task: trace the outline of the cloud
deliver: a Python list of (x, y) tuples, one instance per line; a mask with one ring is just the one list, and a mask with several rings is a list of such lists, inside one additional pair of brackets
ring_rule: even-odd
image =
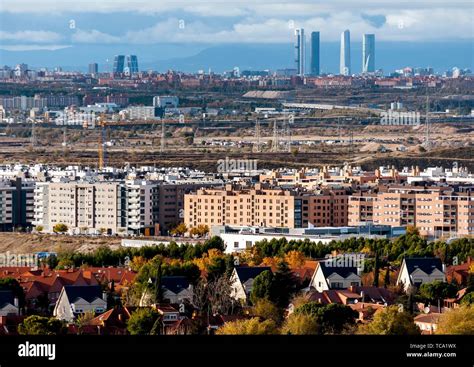
[(4, 45), (0, 46), (1, 51), (2, 50), (9, 51), (29, 51), (46, 50), (53, 51), (73, 47), (70, 45), (50, 45), (30, 44), (26, 45), (22, 44), (16, 44), (14, 45)]
[(26, 31), (8, 32), (4, 31), (0, 31), (0, 40), (5, 41), (17, 41), (39, 43), (46, 43), (57, 42), (61, 40), (62, 36), (57, 33), (49, 31), (42, 31), (24, 30)]
[(78, 29), (71, 37), (71, 41), (79, 43), (105, 43), (103, 44), (112, 43), (118, 43), (121, 41), (120, 37), (115, 36), (95, 30), (84, 30)]

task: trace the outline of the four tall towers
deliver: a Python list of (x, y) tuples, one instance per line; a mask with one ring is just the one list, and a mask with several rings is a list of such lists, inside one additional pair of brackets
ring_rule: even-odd
[[(375, 72), (375, 34), (364, 34), (362, 41), (362, 73), (371, 73)], [(340, 61), (339, 74), (346, 76), (352, 75), (351, 60), (350, 30), (346, 30), (341, 33), (340, 44)], [(306, 75), (306, 49), (304, 28), (300, 28), (295, 31), (296, 40), (295, 45), (295, 60), (298, 77)], [(311, 32), (310, 49), (310, 75), (315, 76), (320, 75), (320, 31)]]

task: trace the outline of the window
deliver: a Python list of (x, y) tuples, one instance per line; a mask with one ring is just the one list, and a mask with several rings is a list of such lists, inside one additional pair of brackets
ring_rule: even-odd
[(234, 242), (234, 248), (239, 248), (239, 242)]

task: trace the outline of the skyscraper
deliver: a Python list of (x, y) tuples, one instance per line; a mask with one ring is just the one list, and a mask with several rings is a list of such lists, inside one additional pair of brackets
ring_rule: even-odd
[(96, 63), (90, 63), (88, 67), (89, 74), (93, 75), (98, 74), (98, 64)]
[(113, 73), (116, 74), (120, 74), (124, 72), (125, 60), (125, 56), (123, 55), (116, 55), (114, 58)]
[(340, 61), (340, 74), (346, 76), (351, 75), (351, 68), (350, 45), (350, 32), (349, 30), (345, 30), (341, 35)]
[(375, 34), (364, 34), (363, 39), (363, 48), (362, 53), (363, 57), (362, 62), (362, 73), (368, 73), (375, 72)]
[(137, 73), (138, 73), (138, 60), (136, 55), (127, 55), (127, 66), (130, 74)]
[(312, 32), (311, 35), (311, 62), (310, 60), (311, 66), (311, 75), (315, 76), (320, 74), (320, 32)]
[(295, 31), (296, 39), (295, 50), (295, 54), (296, 58), (295, 59), (297, 71), (298, 76), (304, 76), (305, 72), (305, 38), (304, 29), (300, 28), (302, 29), (298, 29)]

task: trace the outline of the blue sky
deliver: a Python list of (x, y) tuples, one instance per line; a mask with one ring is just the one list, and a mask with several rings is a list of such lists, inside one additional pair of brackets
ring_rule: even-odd
[(33, 1), (17, 0), (2, 0), (0, 11), (1, 22), (0, 37), (0, 48), (13, 50), (67, 47), (74, 44), (142, 44), (165, 43), (197, 43), (214, 44), (237, 43), (284, 43), (292, 41), (295, 27), (303, 27), (308, 30), (321, 30), (322, 41), (336, 41), (343, 29), (350, 28), (353, 39), (360, 39), (363, 33), (376, 33), (378, 41), (468, 40), (474, 38), (474, 10), (472, 1), (419, 1), (355, 1), (351, 0), (313, 1), (270, 1), (266, 0), (252, 1), (199, 0), (163, 1), (86, 0), (62, 1), (38, 0)]
[(177, 57), (187, 57), (209, 47), (236, 44), (291, 44), (294, 40), (294, 28), (304, 27), (309, 34), (312, 30), (321, 31), (321, 42), (337, 42), (343, 29), (350, 29), (352, 42), (360, 42), (363, 33), (375, 33), (377, 42), (392, 42), (414, 44), (421, 42), (462, 42), (464, 46), (474, 39), (474, 6), (472, 1), (408, 0), (393, 1), (379, 0), (358, 1), (350, 0), (313, 1), (299, 0), (258, 0), (253, 1), (215, 0), (211, 1), (191, 0), (164, 1), (86, 0), (0, 0), (0, 56), (13, 53), (71, 49), (80, 52), (90, 49), (130, 50), (135, 48), (141, 50), (159, 45), (165, 54), (156, 55), (156, 60)]

